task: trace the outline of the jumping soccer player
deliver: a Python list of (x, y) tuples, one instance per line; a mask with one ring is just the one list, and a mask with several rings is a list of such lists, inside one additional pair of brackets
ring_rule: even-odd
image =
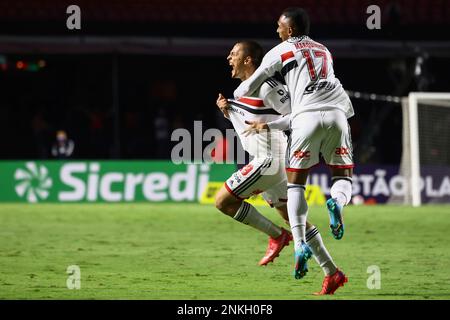
[[(251, 205), (243, 200), (254, 194), (262, 192), (262, 195), (271, 206), (276, 208), (280, 215), (289, 223), (286, 203), (287, 189), (287, 179), (284, 166), (286, 145), (286, 136), (277, 127), (283, 127), (287, 118), (282, 116), (290, 113), (290, 99), (283, 85), (273, 78), (268, 78), (253, 95), (244, 97), (238, 100), (228, 100), (220, 93), (216, 104), (232, 123), (240, 139), (245, 150), (255, 158), (246, 166), (232, 175), (216, 195), (216, 207), (222, 212), (269, 235), (269, 243), (266, 254), (258, 264), (265, 265), (276, 258), (283, 247), (289, 244), (291, 235), (284, 229), (276, 225), (260, 213)], [(252, 41), (243, 41), (235, 44), (227, 58), (232, 68), (231, 75), (243, 81), (251, 76), (260, 63), (263, 55), (263, 50), (258, 44)], [(337, 268), (323, 243), (320, 233), (314, 225), (306, 221), (306, 241), (311, 248), (316, 260), (326, 274), (334, 274)], [(271, 132), (248, 135), (242, 134), (248, 121), (267, 121)]]
[[(304, 194), (305, 186), (310, 169), (318, 163), (320, 153), (331, 169), (333, 184), (330, 191), (331, 197), (327, 202), (330, 219), (331, 232), (336, 239), (342, 239), (344, 232), (342, 209), (351, 199), (352, 187), (351, 180), (353, 168), (351, 136), (347, 119), (354, 115), (352, 104), (338, 79), (334, 75), (332, 56), (326, 47), (308, 37), (309, 29), (309, 17), (302, 8), (288, 8), (283, 11), (279, 19), (277, 32), (283, 42), (275, 47), (266, 54), (259, 68), (234, 91), (235, 99), (254, 93), (265, 80), (278, 72), (283, 76), (290, 94), (292, 112), (290, 116), (291, 130), (287, 160), (288, 186), (288, 211), (295, 250), (295, 260), (294, 275), (298, 280), (307, 273), (307, 261), (313, 253), (306, 240), (307, 236), (306, 224), (308, 209)], [(321, 294), (332, 293), (348, 279), (340, 270), (325, 277)]]

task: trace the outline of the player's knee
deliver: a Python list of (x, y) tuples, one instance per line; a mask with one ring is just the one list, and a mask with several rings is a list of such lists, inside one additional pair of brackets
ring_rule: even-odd
[(239, 209), (240, 205), (241, 205), (242, 201), (239, 200), (233, 197), (233, 198), (226, 196), (217, 195), (215, 199), (215, 205), (218, 210), (227, 215), (233, 217)]
[(218, 194), (215, 199), (215, 205), (218, 210), (225, 214), (229, 215), (228, 210), (229, 212), (230, 202), (227, 198), (222, 195)]
[(215, 202), (215, 206), (219, 211), (223, 212), (226, 208), (226, 204), (223, 198), (221, 197), (217, 197), (216, 195)]
[(309, 170), (303, 170), (301, 171), (289, 171), (287, 172), (287, 176), (288, 182), (294, 184), (305, 185), (308, 177)]
[(352, 178), (348, 176), (336, 176), (332, 177), (332, 186), (330, 189), (330, 193), (331, 197), (338, 199), (339, 201), (342, 205), (346, 205), (350, 202), (352, 194)]

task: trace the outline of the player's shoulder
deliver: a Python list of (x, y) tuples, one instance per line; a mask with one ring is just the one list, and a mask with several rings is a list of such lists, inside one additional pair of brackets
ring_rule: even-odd
[(275, 57), (279, 57), (281, 53), (283, 53), (288, 48), (292, 46), (292, 44), (286, 41), (282, 41), (284, 42), (280, 43), (271, 49), (265, 54), (265, 58), (269, 57), (273, 58)]
[(328, 50), (325, 45), (319, 42), (314, 40), (308, 36), (302, 36), (298, 37), (292, 37), (286, 40), (285, 42), (290, 45), (292, 45), (299, 48), (307, 48), (316, 47), (326, 51), (328, 51)]

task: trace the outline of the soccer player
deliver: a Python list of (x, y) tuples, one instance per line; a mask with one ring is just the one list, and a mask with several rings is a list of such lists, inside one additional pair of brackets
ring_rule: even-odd
[[(277, 32), (283, 42), (272, 49), (265, 55), (259, 68), (234, 91), (235, 99), (254, 93), (265, 80), (278, 72), (283, 76), (291, 97), (291, 108), (290, 123), (292, 132), (289, 138), (287, 162), (288, 190), (288, 214), (295, 247), (295, 260), (294, 275), (298, 280), (307, 273), (307, 262), (313, 253), (307, 242), (307, 234), (306, 225), (308, 208), (304, 194), (309, 170), (318, 163), (320, 153), (331, 169), (332, 178), (331, 197), (327, 202), (330, 219), (331, 232), (336, 239), (340, 239), (344, 236), (343, 208), (351, 200), (352, 186), (351, 182), (353, 163), (351, 138), (347, 118), (351, 117), (354, 113), (351, 101), (334, 73), (331, 53), (325, 46), (309, 38), (309, 17), (302, 8), (286, 8), (279, 17)], [(322, 294), (332, 293), (348, 279), (339, 269), (335, 272), (326, 276), (324, 280)]]
[[(254, 194), (260, 193), (271, 206), (276, 208), (280, 215), (289, 223), (286, 203), (287, 189), (287, 180), (284, 163), (285, 162), (286, 138), (281, 130), (276, 127), (285, 127), (282, 123), (289, 119), (282, 116), (290, 113), (290, 99), (283, 85), (278, 81), (269, 77), (251, 96), (247, 96), (237, 100), (228, 100), (220, 93), (216, 104), (232, 123), (240, 139), (245, 150), (254, 157), (252, 161), (242, 169), (234, 173), (226, 182), (216, 195), (216, 207), (222, 212), (245, 224), (249, 225), (269, 235), (269, 243), (266, 254), (258, 264), (265, 265), (276, 258), (283, 247), (289, 244), (291, 235), (284, 229), (276, 225), (260, 213), (251, 205), (243, 200)], [(251, 76), (260, 63), (263, 55), (263, 50), (258, 44), (252, 41), (243, 41), (235, 44), (227, 58), (232, 68), (231, 76), (243, 81)], [(306, 241), (310, 246), (316, 260), (326, 274), (334, 274), (337, 268), (323, 243), (320, 233), (314, 225), (306, 221)], [(260, 134), (247, 135), (242, 133), (248, 121), (255, 121), (268, 122), (270, 131)]]

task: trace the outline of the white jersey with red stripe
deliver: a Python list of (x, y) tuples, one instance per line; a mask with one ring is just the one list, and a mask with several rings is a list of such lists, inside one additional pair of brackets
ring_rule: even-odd
[(251, 134), (245, 137), (242, 133), (248, 126), (245, 121), (271, 122), (291, 113), (290, 97), (285, 87), (277, 80), (270, 77), (265, 80), (251, 95), (245, 96), (238, 99), (228, 99), (229, 107), (228, 111), (230, 120), (241, 141), (243, 148), (252, 156), (256, 158), (264, 158), (269, 157), (284, 158), (286, 148), (287, 140), (283, 132), (279, 130), (271, 130), (265, 133), (255, 134)]
[(354, 115), (353, 106), (347, 94), (339, 81), (334, 74), (332, 56), (328, 49), (323, 45), (313, 40), (306, 36), (288, 39), (275, 47), (265, 55), (260, 66), (250, 78), (242, 82), (239, 87), (235, 90), (234, 95), (237, 99), (256, 91), (263, 81), (278, 72), (283, 76), (287, 85), (291, 98), (291, 106), (292, 110), (291, 119), (293, 119), (300, 113), (307, 111), (334, 108), (342, 110), (348, 119)]

